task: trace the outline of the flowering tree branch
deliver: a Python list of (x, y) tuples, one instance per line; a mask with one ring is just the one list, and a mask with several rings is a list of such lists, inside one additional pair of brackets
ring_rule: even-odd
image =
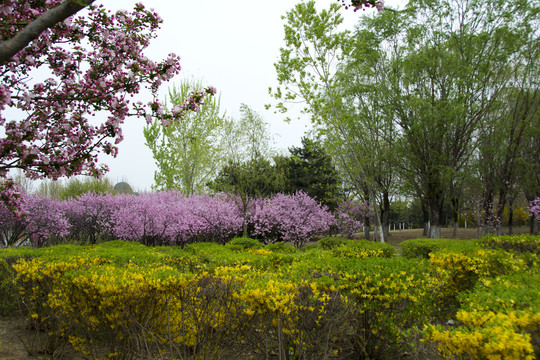
[(93, 3), (95, 0), (66, 0), (59, 5), (45, 12), (31, 22), (18, 32), (11, 38), (7, 40), (0, 41), (0, 64), (3, 64), (7, 62), (16, 54), (27, 46), (32, 41), (39, 37), (41, 33), (55, 25), (65, 20), (87, 6)]

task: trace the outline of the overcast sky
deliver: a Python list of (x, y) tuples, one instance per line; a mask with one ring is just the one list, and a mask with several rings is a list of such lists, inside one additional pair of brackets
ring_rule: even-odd
[[(216, 87), (221, 97), (221, 110), (233, 117), (238, 117), (240, 104), (245, 103), (257, 112), (269, 123), (276, 140), (276, 147), (285, 150), (289, 147), (300, 145), (300, 140), (310, 123), (306, 119), (293, 121), (290, 125), (284, 122), (285, 115), (275, 114), (273, 110), (265, 110), (264, 104), (272, 103), (267, 87), (276, 85), (276, 77), (273, 65), (278, 59), (280, 47), (284, 46), (283, 23), (281, 17), (299, 1), (292, 0), (255, 1), (251, 0), (185, 0), (181, 1), (155, 0), (145, 4), (157, 11), (164, 21), (157, 37), (147, 51), (146, 55), (153, 60), (161, 60), (172, 52), (181, 56), (182, 72), (161, 89), (161, 101), (165, 99), (168, 86), (187, 78), (201, 79), (205, 85)], [(136, 190), (150, 190), (156, 168), (151, 152), (144, 144), (143, 128), (144, 120), (132, 118), (127, 120), (123, 128), (125, 139), (119, 146), (118, 158), (103, 157), (103, 162), (109, 165), (110, 171), (107, 177), (114, 182), (126, 181)], [(131, 10), (138, 1), (132, 0), (102, 1), (106, 8), (115, 11), (119, 9)], [(352, 30), (362, 13), (343, 9), (346, 27)], [(394, 8), (402, 8), (407, 0), (386, 0)], [(317, 6), (326, 9), (333, 0), (317, 0)]]

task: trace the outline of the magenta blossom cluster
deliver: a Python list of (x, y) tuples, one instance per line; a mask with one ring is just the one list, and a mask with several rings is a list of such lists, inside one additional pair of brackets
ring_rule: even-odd
[(540, 222), (540, 197), (530, 202), (528, 209), (531, 215), (536, 221)]
[(292, 195), (279, 194), (267, 199), (262, 199), (257, 202), (254, 212), (251, 216), (250, 220), (253, 230), (253, 236), (262, 239), (266, 242), (284, 241), (288, 241), (297, 247), (301, 247), (309, 241), (315, 236), (327, 233), (335, 222), (335, 218), (329, 211), (327, 207), (320, 204), (303, 192), (300, 191)]
[(125, 201), (123, 196), (114, 196), (110, 194), (102, 195), (98, 195), (91, 193), (86, 193), (74, 199), (69, 199), (60, 204), (70, 225), (68, 238), (80, 242), (87, 242), (94, 244), (98, 239), (103, 240), (112, 240), (112, 214), (120, 208)]
[(11, 210), (3, 203), (0, 203), (0, 247), (4, 247), (21, 244), (29, 244), (38, 247), (44, 245), (49, 239), (54, 238), (59, 239), (69, 235), (70, 224), (65, 216), (61, 203), (46, 197), (23, 194), (25, 206), (26, 216), (16, 217)]
[[(128, 115), (150, 119), (155, 116), (166, 124), (182, 119), (188, 111), (196, 111), (215, 90), (211, 88), (192, 94), (181, 107), (166, 115), (157, 98), (157, 91), (162, 83), (169, 80), (180, 71), (179, 56), (170, 53), (166, 59), (157, 62), (145, 57), (144, 52), (154, 37), (162, 21), (154, 10), (146, 10), (142, 4), (137, 4), (132, 12), (120, 11), (112, 14), (101, 6), (87, 6), (84, 16), (73, 16), (47, 30), (7, 62), (0, 64), (0, 125), (3, 131), (0, 141), (0, 175), (5, 177), (10, 168), (21, 168), (32, 179), (47, 177), (54, 178), (79, 174), (100, 175), (107, 171), (106, 166), (98, 163), (99, 152), (115, 156), (118, 151), (117, 145), (123, 138), (121, 126)], [(59, 0), (32, 2), (8, 0), (0, 4), (1, 40), (11, 39), (28, 23), (63, 1)], [(154, 99), (145, 105), (141, 102), (132, 103), (131, 98), (145, 88)], [(95, 120), (98, 113), (105, 118), (102, 122)]]
[[(220, 194), (214, 195), (198, 195), (187, 197), (179, 192), (170, 191), (138, 195), (105, 195), (88, 193), (67, 201), (57, 201), (44, 197), (23, 195), (28, 216), (16, 217), (5, 204), (0, 203), (0, 243), (2, 247), (26, 243), (38, 246), (44, 245), (50, 240), (65, 238), (83, 243), (117, 239), (140, 242), (146, 245), (182, 245), (203, 241), (224, 244), (244, 231), (244, 213), (234, 198)], [(289, 241), (299, 248), (315, 237), (327, 234), (332, 226), (337, 226), (342, 233), (356, 231), (361, 224), (361, 219), (369, 210), (364, 204), (348, 202), (341, 205), (336, 217), (303, 191), (292, 195), (279, 194), (267, 199), (254, 199), (248, 219), (248, 235), (269, 243), (277, 241)]]
[(336, 218), (337, 232), (341, 235), (352, 239), (358, 237), (358, 233), (362, 230), (366, 218), (370, 216), (370, 206), (364, 202), (349, 200), (345, 200), (339, 204), (336, 210)]
[(5, 209), (11, 212), (15, 219), (25, 215), (26, 214), (25, 203), (25, 197), (22, 190), (13, 180), (8, 178), (0, 183), (0, 203), (4, 205)]
[(87, 194), (65, 202), (64, 207), (66, 215), (71, 225), (69, 237), (82, 241), (94, 242), (98, 240), (121, 239), (140, 242), (146, 245), (166, 245), (183, 244), (199, 241), (209, 241), (224, 243), (239, 234), (242, 226), (242, 217), (234, 202), (219, 196), (198, 196), (186, 197), (178, 192), (159, 192), (150, 194), (134, 195), (101, 195)]
[(161, 192), (136, 196), (132, 196), (117, 210), (112, 215), (112, 231), (115, 236), (121, 239), (139, 241), (146, 245), (183, 244), (199, 241), (211, 241), (223, 244), (239, 234), (241, 230), (243, 218), (235, 203), (219, 195), (215, 196), (205, 195), (185, 197), (180, 192)]

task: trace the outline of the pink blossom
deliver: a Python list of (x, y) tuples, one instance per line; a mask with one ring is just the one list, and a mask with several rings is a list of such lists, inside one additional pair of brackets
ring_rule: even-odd
[(531, 201), (528, 207), (530, 213), (533, 218), (540, 222), (540, 197), (536, 199), (532, 201)]
[(335, 223), (335, 219), (325, 206), (319, 204), (305, 193), (300, 191), (292, 195), (278, 194), (269, 199), (261, 200), (256, 202), (254, 213), (250, 217), (251, 226), (253, 229), (252, 236), (259, 238), (268, 243), (278, 241), (290, 241), (297, 247), (301, 247), (315, 236), (324, 234), (328, 232), (331, 226)]

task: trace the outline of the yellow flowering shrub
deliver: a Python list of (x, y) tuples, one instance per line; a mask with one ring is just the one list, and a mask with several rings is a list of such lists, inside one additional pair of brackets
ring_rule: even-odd
[(453, 355), (458, 356), (468, 355), (473, 359), (502, 360), (535, 360), (533, 348), (528, 334), (523, 334), (512, 329), (508, 324), (504, 322), (498, 325), (491, 324), (491, 326), (478, 328), (461, 327), (450, 330), (445, 330), (439, 327), (429, 326), (426, 328), (427, 340), (437, 342), (439, 351), (444, 355), (449, 356)]
[(531, 275), (524, 271), (519, 273), (493, 278), (482, 278), (473, 291), (461, 295), (459, 300), (463, 303), (456, 315), (457, 326), (451, 327), (435, 326), (431, 325), (427, 326), (425, 331), (427, 341), (437, 342), (440, 353), (452, 356), (468, 355), (474, 359), (489, 359), (526, 360), (534, 359), (540, 355), (539, 345), (540, 341), (540, 274)]
[[(69, 345), (89, 358), (141, 358), (224, 359), (233, 357), (310, 359), (321, 358), (356, 359), (360, 358), (387, 359), (411, 350), (411, 330), (425, 328), (426, 344), (438, 347), (441, 353), (452, 356), (486, 359), (528, 359), (535, 354), (539, 338), (538, 270), (519, 256), (499, 249), (472, 247), (458, 251), (462, 243), (449, 249), (439, 248), (427, 259), (396, 257), (379, 245), (353, 242), (325, 249), (320, 247), (290, 251), (284, 246), (260, 247), (252, 241), (243, 239), (230, 246), (211, 244), (192, 244), (183, 249), (172, 247), (146, 247), (139, 244), (118, 241), (86, 247), (63, 246), (32, 250), (32, 258), (22, 258), (9, 265), (11, 284), (18, 289), (21, 303), (27, 310), (29, 324), (48, 333), (48, 352), (54, 356), (65, 345)], [(439, 310), (450, 295), (460, 309), (443, 313)], [(0, 260), (6, 253), (11, 258), (20, 257), (16, 249), (0, 253)], [(450, 318), (456, 326), (429, 325), (445, 323)]]
[(451, 280), (448, 284), (444, 295), (449, 296), (456, 296), (463, 291), (472, 289), (480, 277), (491, 277), (516, 272), (527, 268), (525, 261), (519, 258), (515, 258), (513, 254), (497, 250), (481, 249), (471, 253), (449, 252), (441, 251), (430, 254), (430, 263), (437, 268), (441, 269), (450, 274)]
[(516, 253), (532, 253), (540, 256), (540, 237), (536, 236), (528, 235), (513, 235), (511, 236), (487, 236), (481, 239), (482, 240), (478, 243), (482, 246), (487, 248), (500, 249), (511, 252)]

